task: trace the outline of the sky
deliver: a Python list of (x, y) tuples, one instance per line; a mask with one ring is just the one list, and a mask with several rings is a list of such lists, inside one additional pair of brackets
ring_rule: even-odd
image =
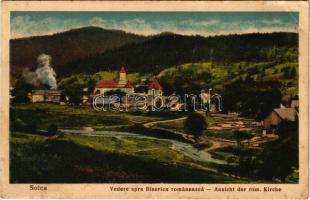
[(162, 32), (172, 32), (185, 35), (200, 35), (204, 36), (248, 33), (259, 32), (296, 32), (298, 23), (298, 12), (117, 12), (45, 12), (29, 12), (15, 11), (11, 13), (11, 38), (17, 38), (41, 35), (49, 35), (54, 33), (66, 31), (71, 29), (89, 26), (95, 26), (107, 29), (117, 29), (143, 35), (151, 35), (158, 34)]

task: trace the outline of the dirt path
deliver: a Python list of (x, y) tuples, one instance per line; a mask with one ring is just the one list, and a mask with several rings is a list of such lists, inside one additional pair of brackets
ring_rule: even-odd
[[(210, 151), (216, 149), (225, 147), (232, 146), (236, 145), (236, 142), (229, 140), (217, 138), (203, 138), (201, 144), (211, 144), (212, 146), (204, 150), (206, 151)], [(150, 128), (154, 126), (159, 123), (166, 123), (178, 121), (187, 119), (185, 118), (187, 117), (182, 117), (180, 118), (165, 120), (156, 121), (144, 123), (143, 126), (146, 128)], [(195, 141), (192, 136), (182, 132), (178, 131), (173, 131), (175, 134), (180, 135), (186, 139), (192, 142), (196, 142)], [(164, 128), (159, 128), (162, 129)], [(168, 129), (163, 129), (166, 130)]]
[(177, 121), (184, 120), (186, 119), (186, 117), (183, 117), (179, 118), (172, 119), (166, 120), (164, 120), (149, 122), (143, 124), (144, 127), (149, 128), (159, 123), (165, 123)]
[(235, 141), (228, 140), (216, 138), (206, 138), (206, 142), (213, 144), (208, 148), (204, 150), (209, 151), (211, 151), (217, 149), (231, 146), (235, 146), (237, 145)]
[[(202, 144), (210, 144), (212, 145), (204, 150), (206, 151), (210, 151), (221, 148), (232, 146), (236, 146), (237, 142), (236, 141), (219, 138), (217, 138), (203, 137), (201, 143)], [(272, 141), (277, 139), (277, 137), (254, 137), (250, 141), (246, 140), (240, 142), (243, 143), (248, 143), (252, 146), (257, 146), (257, 145)], [(161, 123), (165, 123), (178, 121), (187, 119), (185, 118), (187, 117), (182, 117), (180, 118), (165, 120), (156, 121), (144, 123), (143, 126), (146, 128), (151, 128), (157, 124)], [(192, 136), (180, 131), (173, 131), (169, 130), (175, 134), (180, 135), (187, 140), (191, 142), (195, 142), (194, 138)], [(156, 128), (166, 130), (165, 128), (160, 128), (156, 127)]]

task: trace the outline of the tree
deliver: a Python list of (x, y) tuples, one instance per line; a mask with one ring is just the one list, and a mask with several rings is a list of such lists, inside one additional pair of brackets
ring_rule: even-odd
[(58, 126), (56, 124), (52, 124), (48, 127), (47, 132), (49, 136), (57, 135), (56, 134), (58, 133)]
[(195, 140), (197, 140), (202, 134), (205, 129), (207, 129), (208, 124), (207, 123), (206, 118), (203, 114), (196, 112), (195, 113), (191, 113), (186, 119), (184, 122), (184, 129), (189, 133), (194, 136)]
[(78, 84), (71, 84), (73, 85), (68, 85), (65, 87), (64, 88), (64, 93), (63, 91), (64, 96), (67, 96), (69, 100), (69, 104), (70, 103), (74, 105), (78, 105), (82, 103), (82, 96), (84, 95), (83, 86)]
[(293, 78), (296, 77), (296, 68), (294, 67), (292, 67), (290, 75), (292, 79)]
[[(283, 121), (278, 125), (279, 139), (266, 144), (262, 153), (261, 158), (263, 162), (263, 165), (260, 171), (260, 176), (268, 179), (277, 178), (285, 181), (286, 177), (293, 173), (297, 169), (298, 171), (299, 163), (299, 155), (298, 142), (299, 138), (298, 129), (298, 121), (294, 122), (287, 121)], [(298, 179), (298, 173), (297, 175), (297, 179)]]
[(105, 96), (113, 95), (117, 95), (117, 96), (121, 97), (126, 95), (126, 92), (121, 91), (120, 89), (115, 89), (117, 90), (110, 90), (106, 92), (105, 91)]
[(283, 76), (285, 79), (289, 79), (295, 77), (296, 75), (296, 71), (295, 67), (288, 67), (288, 66), (283, 68), (282, 67), (281, 72), (283, 72)]
[(13, 102), (16, 103), (26, 103), (30, 101), (29, 96), (28, 98), (28, 93), (32, 91), (34, 88), (35, 87), (30, 84), (26, 83), (23, 79), (19, 79), (16, 83), (14, 88), (12, 92), (12, 94), (14, 97)]

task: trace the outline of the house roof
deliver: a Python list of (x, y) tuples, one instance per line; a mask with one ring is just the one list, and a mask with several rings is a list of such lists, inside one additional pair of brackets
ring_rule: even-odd
[(148, 85), (148, 90), (154, 89), (161, 90), (162, 90), (162, 86), (160, 84), (157, 79), (153, 79), (149, 86)]
[(124, 88), (134, 88), (134, 84), (133, 84), (129, 81), (127, 81), (126, 86), (125, 84)]
[(274, 113), (275, 111), (280, 117), (282, 119), (290, 121), (296, 121), (298, 116), (298, 115), (295, 109), (293, 108), (277, 108), (279, 109), (274, 109)]
[(126, 73), (126, 70), (124, 65), (122, 65), (120, 71), (120, 73)]
[(298, 109), (299, 105), (299, 100), (292, 100), (291, 104), (291, 108), (293, 108), (297, 107)]
[(118, 84), (113, 80), (103, 80), (99, 81), (96, 85), (96, 88), (117, 88), (118, 86)]

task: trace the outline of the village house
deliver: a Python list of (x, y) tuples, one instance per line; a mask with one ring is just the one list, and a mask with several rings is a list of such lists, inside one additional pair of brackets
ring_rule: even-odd
[(298, 112), (299, 108), (299, 100), (292, 100), (291, 103), (291, 108), (295, 108)]
[(158, 81), (157, 79), (153, 79), (149, 86), (148, 87), (148, 95), (153, 96), (162, 96), (163, 92), (163, 88), (162, 87)]
[(57, 90), (32, 90), (31, 93), (28, 94), (28, 98), (29, 98), (31, 102), (35, 103), (36, 102), (48, 102), (59, 103), (60, 101), (61, 91)]
[(102, 102), (105, 104), (109, 104), (115, 100), (109, 98), (109, 95), (105, 95), (109, 91), (120, 91), (125, 93), (131, 97), (129, 99), (125, 96), (121, 97), (120, 101), (121, 101), (122, 106), (127, 107), (131, 107), (135, 105), (137, 99), (145, 99), (146, 101), (146, 105), (149, 106), (153, 104), (153, 98), (150, 97), (162, 97), (163, 93), (163, 87), (162, 87), (157, 79), (153, 79), (150, 84), (146, 87), (144, 91), (135, 92), (136, 88), (134, 84), (127, 80), (127, 72), (125, 66), (121, 66), (121, 68), (119, 72), (119, 79), (118, 81), (112, 80), (100, 80), (96, 85), (94, 92), (95, 95), (103, 95), (105, 96), (99, 97), (96, 98), (96, 102)]
[[(127, 72), (125, 66), (121, 66), (119, 73), (119, 80), (102, 80), (98, 81), (94, 90), (94, 103), (100, 105), (104, 104), (105, 106), (110, 105), (119, 105), (123, 108), (135, 108), (137, 107), (147, 109), (152, 106), (156, 105), (156, 107), (162, 105), (162, 108), (167, 108), (173, 111), (175, 111), (185, 107), (185, 104), (181, 102), (178, 102), (170, 106), (171, 101), (168, 97), (163, 95), (163, 88), (158, 80), (155, 77), (149, 84), (145, 84), (146, 80), (141, 80), (142, 84), (136, 86), (127, 80)], [(207, 93), (203, 91), (201, 94), (201, 99), (203, 104), (208, 106), (207, 111), (215, 113), (221, 110), (221, 96), (215, 93), (211, 95), (210, 91)], [(126, 93), (127, 95), (122, 96), (118, 99), (116, 99), (112, 96), (106, 93), (110, 91), (120, 91)], [(180, 99), (181, 101), (184, 99)]]
[(277, 108), (272, 111), (263, 121), (263, 135), (266, 135), (266, 133), (273, 133), (279, 124), (284, 121), (293, 122), (299, 121), (298, 120), (298, 100), (293, 100), (290, 105), (290, 107), (286, 107), (281, 104), (280, 108)]

